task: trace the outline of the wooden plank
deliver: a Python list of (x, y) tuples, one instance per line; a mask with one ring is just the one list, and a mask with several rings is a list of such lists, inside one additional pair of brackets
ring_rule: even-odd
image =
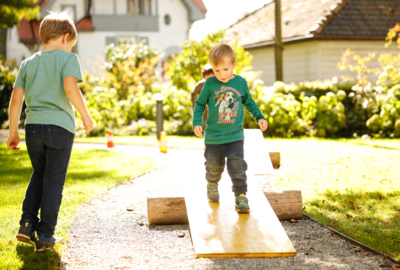
[(208, 202), (206, 195), (206, 181), (201, 178), (193, 178), (191, 182), (187, 185), (185, 198), (192, 240), (196, 257), (275, 257), (296, 256), (296, 251), (263, 193), (256, 183), (250, 179), (248, 181), (248, 190), (247, 194), (251, 210), (249, 214), (240, 214), (235, 211), (235, 199), (231, 189), (231, 181), (225, 172), (219, 184), (220, 203)]
[[(177, 194), (173, 196), (163, 195), (155, 195), (147, 198), (148, 216), (149, 224), (161, 225), (176, 224), (188, 224), (187, 212), (184, 197)], [(275, 214), (279, 220), (302, 219), (303, 214), (302, 207), (302, 197), (300, 190), (289, 190), (291, 191), (275, 192), (263, 192), (269, 202)]]

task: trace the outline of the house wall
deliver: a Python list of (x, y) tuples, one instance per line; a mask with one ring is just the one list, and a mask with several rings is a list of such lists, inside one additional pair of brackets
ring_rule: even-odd
[[(113, 15), (114, 13), (114, 1), (106, 0), (93, 0), (92, 5), (93, 3), (93, 14), (100, 15)], [(118, 7), (118, 4), (117, 5)]]
[(116, 14), (119, 15), (124, 15), (128, 14), (128, 0), (116, 0)]
[[(354, 52), (362, 57), (368, 56), (368, 53), (376, 53), (376, 58), (367, 66), (372, 68), (376, 68), (380, 67), (378, 60), (380, 54), (390, 53), (393, 54), (400, 54), (400, 49), (397, 48), (396, 44), (392, 44), (389, 48), (384, 48), (384, 41), (319, 41), (319, 46), (320, 58), (319, 67), (320, 73), (318, 77), (320, 79), (330, 79), (335, 76), (339, 78), (342, 76), (351, 77), (355, 77), (356, 72), (351, 72), (347, 70), (341, 72), (336, 66), (340, 60), (347, 48)], [(372, 74), (368, 77), (373, 80), (375, 80), (378, 78)]]
[(7, 37), (6, 39), (7, 45), (6, 50), (7, 60), (16, 61), (17, 66), (19, 67), (20, 63), (25, 59), (31, 56), (31, 53), (29, 49), (23, 44), (19, 42), (19, 40), (18, 31), (16, 25), (12, 28), (8, 29), (7, 33)]
[[(361, 56), (366, 56), (370, 52), (376, 53), (377, 57), (370, 63), (369, 67), (374, 68), (380, 66), (378, 60), (380, 54), (386, 53), (399, 54), (400, 51), (395, 44), (386, 49), (384, 46), (384, 41), (323, 41), (307, 41), (288, 44), (284, 45), (283, 58), (283, 79), (285, 83), (331, 79), (336, 76), (339, 80), (341, 76), (350, 77), (355, 77), (355, 73), (348, 70), (341, 71), (336, 67), (347, 47)], [(254, 71), (261, 70), (262, 72), (261, 78), (266, 85), (272, 85), (275, 81), (275, 71), (274, 48), (271, 46), (246, 50), (253, 55), (252, 67)], [(375, 74), (368, 77), (372, 80), (376, 79)]]
[[(180, 0), (175, 0), (163, 1), (159, 0), (158, 6), (159, 16), (158, 15), (159, 32), (129, 31), (106, 31), (80, 32), (77, 47), (78, 45), (77, 51), (81, 61), (82, 68), (90, 71), (94, 62), (105, 57), (104, 51), (107, 41), (113, 40), (115, 42), (120, 37), (133, 37), (146, 38), (149, 45), (157, 47), (160, 51), (164, 51), (170, 54), (179, 50), (179, 45), (186, 41), (188, 37), (188, 30), (190, 26), (188, 19), (188, 11)], [(169, 14), (171, 18), (171, 22), (168, 26), (164, 22), (164, 15)]]
[[(50, 10), (55, 11), (62, 11), (61, 6), (66, 5), (74, 5), (76, 14), (75, 15), (75, 22), (81, 19), (85, 14), (84, 0), (54, 0), (50, 8)], [(44, 10), (48, 10), (49, 8), (46, 7), (48, 6), (47, 4), (44, 8)], [(109, 2), (111, 1), (107, 1), (105, 2)]]
[[(283, 55), (283, 80), (287, 83), (304, 81), (305, 80), (311, 80), (318, 76), (318, 64), (319, 60), (318, 47), (318, 42), (314, 41), (309, 42), (305, 42), (300, 45), (298, 44), (291, 44), (285, 45)], [(275, 81), (275, 63), (274, 48), (272, 46), (268, 47), (253, 49), (247, 49), (253, 56), (252, 64), (253, 70), (258, 71), (258, 70), (262, 71), (261, 78), (264, 81), (265, 85), (272, 85)]]

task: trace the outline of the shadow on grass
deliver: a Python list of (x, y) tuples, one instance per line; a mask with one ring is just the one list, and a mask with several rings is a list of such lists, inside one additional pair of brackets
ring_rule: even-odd
[(32, 245), (18, 244), (16, 248), (17, 255), (23, 263), (20, 269), (32, 270), (51, 269), (55, 269), (58, 267), (61, 260), (61, 257), (59, 253), (53, 250), (48, 250), (44, 252), (38, 253), (35, 251), (35, 247)]
[(371, 144), (359, 142), (354, 142), (348, 141), (351, 143), (357, 145), (363, 146), (376, 148), (381, 149), (391, 150), (400, 151), (400, 148), (396, 147), (384, 146), (376, 144)]
[(390, 192), (379, 191), (367, 192), (348, 190), (328, 190), (319, 194), (319, 198), (308, 202), (307, 203), (305, 212), (314, 218), (328, 226), (364, 244), (400, 260), (400, 236), (399, 232), (400, 224), (400, 215), (396, 213), (400, 212), (400, 205), (397, 203), (400, 199), (400, 191), (397, 190)]

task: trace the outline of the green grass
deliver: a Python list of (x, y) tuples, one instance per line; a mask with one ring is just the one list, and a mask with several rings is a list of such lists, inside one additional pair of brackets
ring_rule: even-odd
[[(21, 144), (21, 150), (15, 153), (6, 149), (6, 144), (1, 142), (0, 147), (0, 249), (0, 269), (55, 269), (59, 264), (61, 255), (64, 247), (63, 243), (57, 244), (54, 251), (49, 251), (42, 253), (35, 253), (34, 246), (18, 243), (15, 237), (19, 226), (18, 222), (20, 218), (22, 201), (32, 172), (30, 161), (24, 144)], [(67, 230), (71, 226), (74, 215), (80, 206), (97, 194), (116, 185), (116, 184), (144, 173), (153, 167), (154, 163), (151, 159), (132, 155), (112, 152), (93, 150), (74, 149), (72, 155), (63, 194), (63, 199), (59, 215), (59, 220), (56, 229), (56, 237), (62, 237), (64, 242), (68, 240)]]
[[(204, 148), (204, 139), (199, 137), (191, 136), (167, 136), (167, 147), (175, 148), (179, 147), (179, 148), (202, 149)], [(154, 134), (151, 136), (117, 136), (113, 137), (114, 144), (129, 144), (136, 145), (155, 146), (159, 146), (159, 142)], [(85, 138), (75, 138), (75, 142), (82, 143), (94, 143), (107, 144), (107, 137), (87, 137)]]
[(281, 150), (282, 166), (275, 178), (274, 187), (278, 190), (297, 189), (302, 191), (303, 198), (304, 212), (317, 220), (358, 241), (400, 260), (400, 185), (399, 176), (400, 140), (368, 140), (352, 139), (330, 140), (298, 139), (287, 140), (283, 139), (267, 139), (267, 143)]

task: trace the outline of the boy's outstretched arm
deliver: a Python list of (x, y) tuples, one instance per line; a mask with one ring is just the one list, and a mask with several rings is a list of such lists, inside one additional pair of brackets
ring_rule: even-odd
[(66, 77), (63, 82), (65, 92), (68, 98), (73, 105), (78, 111), (82, 118), (83, 123), (86, 134), (92, 130), (94, 125), (92, 118), (91, 118), (87, 108), (80, 90), (79, 90), (76, 77), (70, 76), (71, 77)]
[(25, 90), (21, 88), (17, 87), (14, 87), (11, 98), (9, 108), (9, 136), (7, 142), (7, 148), (14, 151), (18, 151), (20, 149), (18, 146), (20, 139), (18, 132), (18, 125), (20, 117), (24, 99), (24, 94)]

